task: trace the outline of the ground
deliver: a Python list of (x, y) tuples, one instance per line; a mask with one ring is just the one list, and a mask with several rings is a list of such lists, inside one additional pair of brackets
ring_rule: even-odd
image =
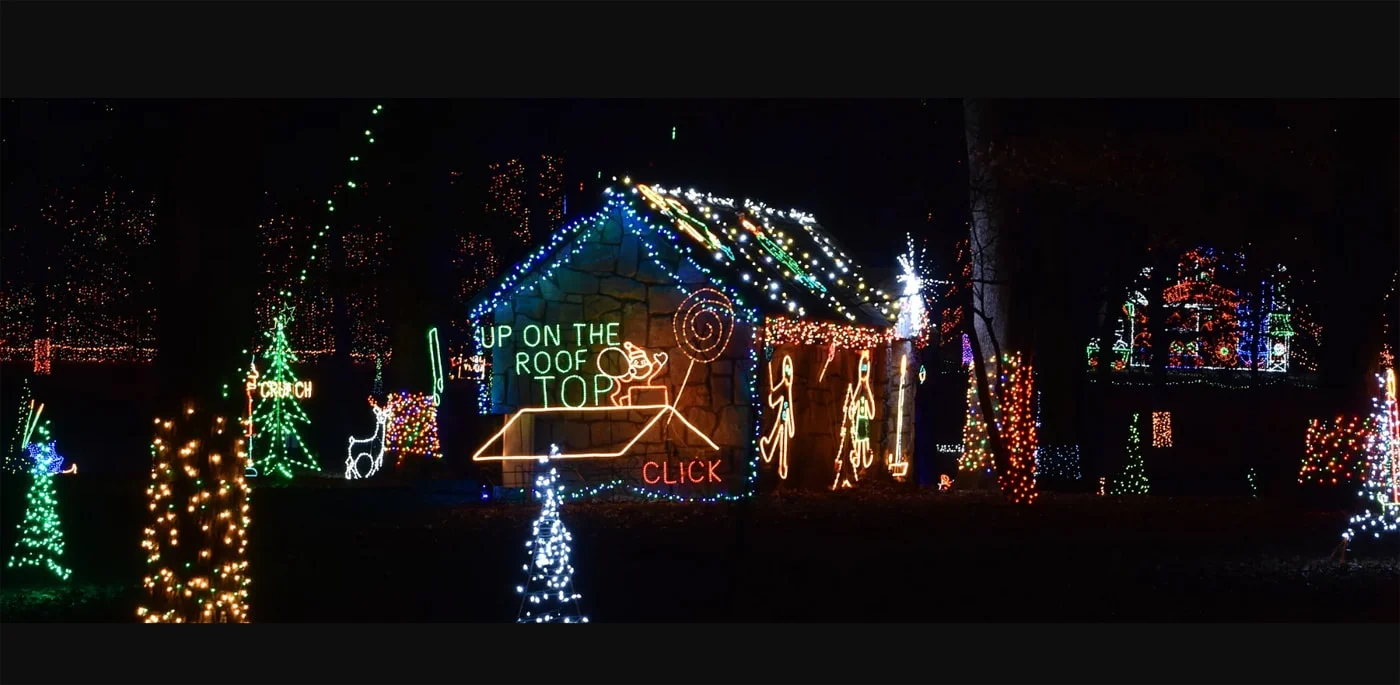
[[(989, 495), (858, 491), (764, 497), (743, 504), (569, 503), (562, 513), (575, 538), (576, 586), (593, 621), (1397, 621), (1400, 617), (1400, 552), (1393, 541), (1355, 548), (1344, 565), (1331, 558), (1346, 513), (1305, 508), (1294, 502), (1245, 498), (1118, 498), (1048, 493), (1033, 507), (1011, 506)], [(404, 485), (307, 484), (255, 490), (250, 548), (252, 617), (259, 622), (513, 621), (520, 604), (512, 589), (523, 581), (524, 542), (537, 506), (482, 502), (478, 486), (441, 481)], [(28, 586), (6, 573), (2, 620), (134, 621), (144, 567), (139, 546), (144, 512), (142, 486), (135, 481), (69, 480), (59, 492), (74, 578), (68, 589)], [(14, 499), (6, 489), (4, 544), (14, 544)]]

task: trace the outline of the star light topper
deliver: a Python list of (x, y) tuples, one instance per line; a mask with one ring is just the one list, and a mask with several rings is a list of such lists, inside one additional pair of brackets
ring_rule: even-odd
[(902, 339), (923, 339), (928, 327), (929, 319), (923, 296), (923, 286), (927, 280), (924, 276), (924, 261), (921, 257), (923, 250), (916, 254), (912, 236), (907, 236), (908, 245), (905, 254), (898, 256), (897, 260), (902, 272), (896, 280), (904, 285), (899, 304), (899, 312), (896, 324), (896, 337)]

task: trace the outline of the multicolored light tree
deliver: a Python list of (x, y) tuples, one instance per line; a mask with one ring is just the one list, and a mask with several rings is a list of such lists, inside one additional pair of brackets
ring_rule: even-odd
[(292, 317), (292, 310), (286, 307), (274, 320), (274, 329), (267, 334), (270, 342), (263, 354), (265, 371), (261, 377), (260, 387), (275, 389), (272, 393), (264, 392), (253, 413), (253, 435), (249, 461), (256, 460), (261, 473), (265, 475), (277, 474), (285, 478), (293, 477), (293, 467), (319, 472), (319, 466), (297, 431), (297, 424), (311, 424), (309, 419), (292, 392), (277, 392), (276, 388), (285, 388), (299, 382), (290, 365), (298, 360), (287, 339), (286, 328)]
[[(530, 576), (526, 586), (517, 586), (517, 591), (523, 597), (517, 623), (588, 623), (588, 618), (581, 615), (577, 600), (581, 597), (574, 591), (572, 577), (574, 570), (570, 562), (572, 536), (559, 518), (560, 494), (562, 489), (557, 483), (558, 477), (557, 470), (549, 464), (549, 457), (542, 457), (539, 463), (549, 471), (537, 476), (533, 496), (543, 504), (540, 515), (533, 523), (531, 540), (526, 542), (527, 562), (522, 569)], [(559, 454), (558, 446), (551, 445), (551, 454)]]
[(1140, 414), (1134, 413), (1129, 425), (1129, 438), (1127, 448), (1127, 460), (1122, 471), (1109, 484), (1109, 494), (1118, 495), (1149, 495), (1150, 485), (1145, 466), (1142, 450), (1140, 434), (1138, 428)]
[[(60, 582), (68, 580), (72, 571), (59, 563), (64, 551), (64, 539), (57, 510), (57, 499), (53, 484), (55, 475), (48, 460), (36, 460), (31, 472), (33, 481), (27, 496), (27, 504), (24, 519), (20, 525), (20, 536), (13, 553), (6, 566), (11, 569), (43, 568), (54, 574)], [(52, 454), (52, 447), (47, 451)]]
[(137, 609), (137, 616), (147, 623), (247, 623), (248, 615), (247, 529), (250, 524), (250, 490), (242, 474), (246, 457), (243, 439), (222, 417), (215, 417), (210, 427), (201, 426), (192, 406), (177, 420), (155, 418), (156, 434), (152, 442), (152, 472), (147, 494), (154, 521), (145, 529), (143, 542), (149, 573), (143, 578), (149, 600)]
[(1372, 447), (1371, 442), (1376, 428), (1372, 417), (1352, 418), (1348, 420), (1339, 417), (1334, 421), (1323, 422), (1315, 419), (1310, 422), (1305, 435), (1305, 453), (1297, 481), (1302, 484), (1339, 485), (1354, 485), (1367, 481), (1368, 453)]
[(1360, 493), (1363, 510), (1352, 517), (1343, 536), (1343, 545), (1348, 546), (1364, 533), (1370, 532), (1373, 538), (1380, 538), (1382, 534), (1393, 534), (1400, 530), (1400, 409), (1397, 405), (1397, 390), (1396, 373), (1393, 368), (1387, 368), (1377, 376), (1382, 395), (1373, 400), (1374, 410), (1372, 417), (1376, 426), (1368, 441), (1369, 475)]

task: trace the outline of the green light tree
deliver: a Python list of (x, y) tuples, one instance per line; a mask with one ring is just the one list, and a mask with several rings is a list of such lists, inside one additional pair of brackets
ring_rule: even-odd
[(321, 470), (315, 459), (297, 431), (298, 424), (309, 425), (311, 421), (299, 404), (300, 397), (310, 396), (309, 385), (302, 386), (290, 365), (297, 360), (286, 337), (286, 327), (293, 317), (292, 308), (287, 307), (274, 318), (274, 329), (267, 334), (270, 341), (263, 355), (266, 370), (260, 378), (259, 389), (260, 399), (253, 413), (253, 430), (248, 463), (256, 466), (261, 474), (292, 478), (294, 468), (315, 471)]
[(25, 516), (20, 525), (20, 535), (13, 554), (7, 564), (7, 569), (21, 569), (29, 567), (48, 569), (61, 581), (67, 581), (72, 571), (59, 563), (64, 550), (63, 534), (60, 526), (54, 482), (53, 466), (61, 465), (61, 459), (52, 451), (52, 443), (48, 443), (35, 450), (36, 456), (31, 473), (34, 480), (28, 492)]
[(1127, 495), (1131, 494), (1144, 495), (1149, 494), (1150, 485), (1145, 468), (1138, 425), (1140, 415), (1134, 412), (1129, 428), (1128, 456), (1127, 461), (1122, 471), (1112, 480), (1109, 491), (1113, 495)]

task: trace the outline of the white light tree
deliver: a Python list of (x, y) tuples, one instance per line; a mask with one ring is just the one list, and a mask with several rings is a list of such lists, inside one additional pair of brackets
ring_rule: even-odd
[[(578, 603), (580, 595), (574, 592), (572, 577), (574, 570), (570, 562), (572, 536), (559, 518), (560, 494), (557, 470), (549, 464), (549, 456), (539, 459), (542, 466), (548, 467), (548, 471), (537, 476), (533, 496), (542, 502), (542, 509), (539, 517), (534, 521), (531, 539), (526, 542), (527, 562), (522, 568), (528, 575), (527, 586), (517, 586), (517, 592), (523, 596), (517, 623), (587, 623), (588, 619), (581, 615)], [(551, 445), (550, 455), (559, 454), (558, 445)]]

